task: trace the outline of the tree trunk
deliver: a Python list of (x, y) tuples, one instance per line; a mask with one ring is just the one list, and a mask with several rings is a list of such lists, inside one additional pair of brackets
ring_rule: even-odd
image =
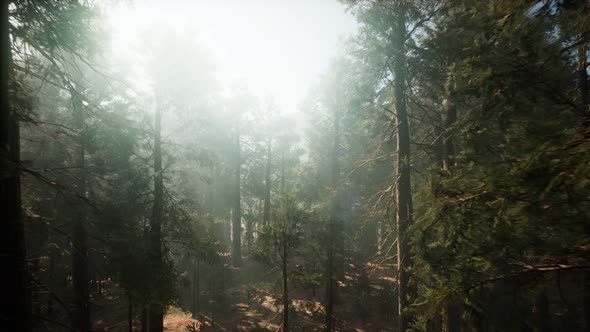
[(578, 47), (578, 69), (577, 67), (578, 75), (578, 87), (580, 94), (582, 103), (584, 107), (584, 111), (588, 113), (585, 114), (590, 114), (590, 110), (588, 108), (590, 104), (590, 94), (588, 84), (588, 78), (587, 69), (588, 65), (587, 60), (587, 44), (583, 44)]
[[(445, 124), (443, 135), (443, 169), (448, 171), (454, 168), (456, 165), (454, 158), (456, 153), (455, 144), (453, 137), (453, 127), (455, 126), (457, 119), (457, 108), (454, 93), (447, 85), (446, 90)], [(457, 300), (451, 297), (444, 302), (441, 315), (442, 332), (458, 332), (461, 328), (460, 320), (461, 312), (461, 307), (457, 301)], [(447, 282), (451, 276), (447, 275), (443, 277), (443, 282)], [(444, 235), (445, 241), (447, 237), (447, 233), (445, 230)]]
[(199, 311), (199, 296), (200, 292), (199, 287), (199, 260), (195, 259), (193, 263), (193, 297), (193, 306), (192, 304), (193, 310), (193, 314), (192, 316), (195, 320)]
[(441, 121), (441, 115), (437, 112), (435, 115), (435, 119), (436, 123), (433, 124), (433, 131), (435, 139), (433, 142), (434, 162), (432, 168), (435, 172), (435, 173), (443, 169), (444, 151), (444, 137), (443, 139), (444, 134), (439, 124)]
[(133, 310), (132, 299), (130, 295), (128, 295), (128, 330), (129, 332), (133, 332)]
[[(150, 264), (152, 264), (153, 277), (158, 278), (161, 273), (163, 273), (162, 268), (161, 235), (161, 226), (163, 215), (163, 203), (164, 197), (162, 160), (161, 141), (161, 110), (160, 105), (156, 105), (155, 116), (154, 151), (154, 198), (150, 231), (149, 256)], [(159, 303), (152, 303), (149, 305), (148, 322), (149, 332), (163, 332), (163, 322), (164, 308)]]
[[(250, 257), (252, 248), (253, 240), (253, 236), (254, 220), (251, 218), (249, 218), (246, 223), (246, 237), (247, 253), (248, 257)], [(254, 215), (254, 208), (252, 208), (252, 215)]]
[(442, 324), (441, 328), (442, 332), (455, 332), (460, 331), (460, 320), (458, 312), (458, 308), (456, 302), (452, 299), (446, 301), (443, 305), (441, 316), (441, 324)]
[(264, 206), (263, 221), (263, 225), (267, 225), (270, 220), (270, 211), (271, 189), (271, 163), (272, 159), (271, 153), (272, 145), (272, 141), (273, 140), (269, 139), (267, 145), (267, 162), (266, 167), (265, 190)]
[[(590, 116), (590, 90), (587, 71), (588, 65), (587, 59), (588, 43), (582, 43), (578, 48), (578, 65), (577, 69), (578, 75), (578, 80), (577, 84), (580, 95), (582, 106), (587, 117)], [(584, 318), (587, 332), (590, 331), (590, 272), (584, 272), (583, 279), (583, 296)], [(587, 15), (590, 10), (590, 1), (585, 1), (584, 7), (582, 10), (584, 11), (583, 16)], [(581, 34), (587, 33), (589, 25), (587, 22), (583, 24)]]
[(283, 288), (283, 327), (282, 332), (289, 332), (289, 309), (288, 286), (287, 262), (288, 249), (287, 247), (288, 245), (286, 236), (283, 236), (283, 253), (282, 266)]
[(141, 332), (148, 332), (149, 330), (149, 313), (147, 308), (143, 308), (142, 312), (141, 321)]
[(280, 192), (281, 198), (284, 194), (285, 184), (285, 152), (283, 151), (281, 151), (281, 177), (280, 188)]
[(2, 269), (0, 283), (2, 288), (0, 304), (1, 319), (0, 324), (5, 331), (31, 331), (31, 300), (25, 261), (25, 249), (24, 226), (22, 212), (20, 186), (20, 173), (18, 169), (20, 160), (20, 137), (18, 117), (15, 110), (11, 107), (9, 83), (11, 72), (12, 60), (9, 25), (9, 1), (5, 0), (1, 2), (0, 15), (0, 49), (1, 55), (0, 66), (0, 204), (2, 211), (0, 235), (0, 265)]
[(326, 297), (326, 331), (331, 332), (334, 328), (333, 306), (338, 285), (335, 281), (335, 262), (334, 255), (335, 238), (337, 234), (339, 219), (338, 221), (339, 208), (337, 191), (337, 187), (339, 179), (339, 166), (338, 159), (340, 123), (340, 116), (338, 108), (334, 109), (334, 124), (333, 143), (331, 161), (331, 175), (332, 203), (330, 218), (328, 228), (328, 235), (327, 270), (326, 274), (328, 279), (326, 289), (327, 294)]
[(333, 243), (332, 234), (333, 226), (331, 221), (328, 230), (328, 242), (327, 265), (327, 269), (326, 302), (326, 317), (325, 315), (326, 332), (333, 332), (333, 305), (334, 289), (333, 262)]
[(456, 122), (457, 118), (457, 112), (455, 103), (453, 99), (450, 95), (452, 93), (449, 93), (448, 96), (446, 108), (445, 123), (445, 129), (443, 141), (444, 149), (443, 158), (443, 169), (448, 170), (454, 167), (455, 146), (453, 140), (453, 136), (452, 129)]
[(240, 267), (242, 263), (241, 250), (241, 196), (240, 192), (241, 186), (241, 159), (240, 136), (239, 127), (236, 125), (235, 150), (235, 170), (234, 205), (233, 209), (234, 211), (233, 215), (232, 236), (233, 234), (232, 243), (232, 263), (234, 267)]
[[(587, 49), (586, 45), (578, 47), (578, 55), (579, 59), (578, 63), (579, 83), (578, 83), (584, 110), (589, 117), (590, 115), (590, 94), (588, 84), (588, 76), (586, 70), (588, 65), (586, 61), (587, 53)], [(583, 301), (586, 329), (590, 331), (590, 272), (585, 271), (583, 279)]]
[(396, 203), (397, 260), (398, 294), (398, 331), (404, 332), (408, 329), (410, 320), (404, 312), (408, 306), (408, 282), (409, 278), (405, 267), (411, 265), (411, 259), (408, 244), (407, 228), (412, 222), (412, 213), (410, 150), (410, 144), (409, 127), (405, 99), (406, 70), (405, 39), (406, 34), (405, 19), (406, 14), (404, 5), (398, 4), (396, 28), (394, 39), (394, 89), (397, 136), (397, 153), (396, 170), (397, 174), (395, 199)]
[(552, 332), (551, 320), (551, 316), (549, 308), (549, 303), (545, 287), (544, 286), (538, 295), (536, 303), (537, 311), (536, 313), (537, 315), (538, 332)]
[[(74, 223), (73, 238), (73, 246), (72, 279), (74, 291), (74, 311), (72, 317), (72, 325), (77, 331), (86, 332), (90, 330), (90, 319), (88, 275), (88, 257), (86, 224), (87, 220), (85, 210), (86, 206), (82, 205), (78, 210)], [(85, 144), (85, 135), (83, 107), (81, 100), (76, 91), (72, 89), (70, 91), (74, 116), (75, 126), (78, 131), (78, 139), (76, 153), (76, 162), (78, 169), (78, 189), (80, 197), (86, 197)]]

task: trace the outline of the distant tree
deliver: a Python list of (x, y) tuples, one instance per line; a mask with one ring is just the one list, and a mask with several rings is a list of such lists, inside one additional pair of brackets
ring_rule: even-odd
[(288, 332), (290, 327), (289, 316), (289, 308), (290, 304), (289, 295), (289, 283), (293, 260), (297, 253), (298, 249), (302, 242), (303, 228), (307, 220), (306, 212), (300, 208), (292, 196), (285, 194), (280, 200), (279, 205), (273, 212), (273, 216), (270, 223), (262, 227), (258, 243), (259, 249), (256, 258), (268, 264), (274, 269), (279, 270), (281, 276), (283, 313), (282, 331)]

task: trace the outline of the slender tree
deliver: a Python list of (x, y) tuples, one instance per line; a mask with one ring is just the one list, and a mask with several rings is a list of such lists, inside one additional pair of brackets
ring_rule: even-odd
[(234, 162), (234, 195), (232, 219), (232, 263), (234, 267), (240, 267), (242, 263), (241, 250), (241, 172), (241, 157), (240, 134), (239, 125), (236, 125), (235, 131), (234, 144), (235, 161)]
[(338, 189), (338, 183), (340, 176), (340, 168), (338, 159), (339, 155), (340, 139), (340, 133), (341, 111), (338, 107), (335, 107), (332, 119), (333, 123), (333, 130), (331, 156), (330, 162), (331, 172), (331, 179), (330, 186), (332, 193), (332, 198), (328, 229), (328, 238), (327, 259), (326, 274), (327, 278), (326, 295), (326, 331), (330, 332), (334, 330), (334, 318), (333, 309), (337, 288), (335, 269), (335, 237), (340, 236), (340, 222), (339, 218), (340, 212)]
[[(161, 137), (162, 106), (157, 100), (155, 108), (154, 145), (153, 157), (154, 159), (154, 200), (152, 210), (152, 215), (150, 227), (148, 255), (150, 262), (153, 266), (153, 272), (157, 278), (163, 273), (162, 254), (162, 238), (161, 231), (163, 215), (164, 193), (162, 159)], [(150, 303), (148, 321), (148, 332), (163, 332), (163, 327), (164, 307), (158, 302)]]
[(268, 224), (270, 220), (271, 200), (271, 182), (272, 150), (272, 140), (270, 137), (267, 141), (267, 155), (265, 175), (265, 187), (264, 202), (263, 221), (263, 225)]
[(396, 3), (395, 10), (396, 20), (392, 43), (394, 52), (393, 56), (394, 62), (393, 69), (394, 81), (393, 85), (394, 95), (397, 146), (395, 208), (396, 212), (397, 258), (398, 302), (398, 312), (399, 318), (398, 331), (403, 332), (408, 329), (410, 320), (404, 312), (408, 307), (408, 285), (409, 279), (407, 267), (411, 265), (411, 259), (408, 241), (407, 230), (412, 221), (412, 207), (410, 149), (410, 138), (409, 125), (405, 98), (407, 65), (405, 44), (407, 32), (406, 27), (406, 5), (401, 1)]
[[(85, 210), (86, 206), (82, 204), (77, 212), (73, 226), (73, 245), (72, 280), (74, 289), (75, 307), (72, 317), (72, 326), (80, 332), (85, 332), (90, 331), (90, 309), (88, 284), (89, 280), (88, 275), (88, 255), (86, 227), (87, 220)], [(85, 167), (86, 134), (83, 105), (77, 90), (76, 92), (73, 88), (70, 91), (74, 116), (75, 127), (78, 132), (77, 142), (75, 152), (76, 167), (78, 168), (78, 190), (81, 197), (86, 198), (86, 194), (87, 190), (86, 186), (87, 179)]]

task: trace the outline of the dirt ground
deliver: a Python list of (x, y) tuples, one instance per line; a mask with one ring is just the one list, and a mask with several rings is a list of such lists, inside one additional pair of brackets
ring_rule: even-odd
[[(164, 330), (168, 332), (251, 331), (280, 331), (282, 319), (282, 307), (277, 305), (277, 299), (272, 292), (260, 292), (253, 297), (251, 289), (267, 276), (263, 265), (245, 260), (241, 269), (228, 268), (233, 284), (225, 290), (232, 304), (222, 313), (215, 313), (206, 308), (194, 316), (188, 310), (177, 307), (169, 307), (164, 322)], [(346, 275), (344, 281), (339, 282), (339, 298), (334, 308), (337, 331), (393, 331), (394, 322), (387, 317), (387, 312), (392, 312), (394, 308), (383, 308), (382, 297), (370, 293), (365, 300), (364, 323), (363, 315), (360, 311), (358, 294), (354, 293), (351, 285), (356, 277)], [(103, 296), (98, 299), (94, 299), (95, 309), (94, 331), (128, 332), (127, 313), (127, 299), (114, 282), (106, 281)], [(324, 311), (319, 294), (323, 292), (319, 289), (315, 297), (309, 290), (294, 288), (289, 292), (292, 306), (291, 317), (293, 324), (292, 331), (322, 331)], [(386, 269), (376, 265), (369, 268), (368, 279), (372, 289), (392, 286), (395, 280), (387, 276)], [(140, 321), (134, 320), (133, 331), (140, 331)]]

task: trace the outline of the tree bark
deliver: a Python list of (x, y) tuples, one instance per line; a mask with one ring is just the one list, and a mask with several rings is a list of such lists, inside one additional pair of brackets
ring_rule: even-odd
[(20, 136), (18, 116), (10, 101), (11, 97), (9, 85), (12, 68), (12, 58), (9, 25), (9, 0), (2, 0), (0, 11), (0, 49), (1, 55), (0, 66), (0, 206), (2, 211), (0, 220), (0, 265), (2, 269), (0, 280), (1, 287), (0, 311), (3, 315), (0, 319), (0, 326), (7, 331), (31, 331), (31, 296), (25, 262), (26, 251), (25, 247), (24, 228), (21, 200), (19, 162), (20, 164)]
[[(587, 72), (588, 64), (587, 59), (588, 43), (586, 42), (578, 46), (578, 64), (577, 68), (578, 76), (578, 81), (577, 83), (583, 108), (586, 116), (590, 117), (590, 89)], [(584, 272), (583, 279), (583, 297), (584, 317), (586, 328), (586, 330), (590, 331), (590, 272)], [(582, 17), (587, 17), (590, 13), (590, 0), (584, 2)], [(589, 22), (586, 22), (581, 25), (582, 29), (581, 34), (584, 35), (588, 30), (590, 26)]]
[(406, 11), (403, 4), (398, 4), (395, 33), (393, 37), (394, 47), (394, 91), (397, 135), (397, 151), (396, 170), (397, 174), (395, 199), (396, 205), (397, 257), (398, 299), (398, 331), (404, 332), (408, 329), (410, 320), (404, 312), (408, 306), (408, 284), (409, 278), (405, 268), (411, 264), (411, 260), (406, 230), (412, 222), (412, 211), (410, 151), (410, 145), (409, 126), (405, 98), (406, 76), (406, 65), (405, 42), (406, 31), (405, 22)]
[(241, 196), (240, 192), (241, 186), (241, 159), (240, 136), (239, 127), (236, 125), (235, 150), (235, 166), (234, 199), (232, 233), (232, 263), (234, 267), (240, 267), (242, 263), (241, 250)]
[(578, 87), (580, 94), (582, 103), (584, 107), (584, 111), (590, 114), (590, 110), (588, 108), (590, 104), (590, 94), (588, 84), (588, 78), (587, 69), (588, 65), (587, 60), (587, 44), (583, 44), (578, 47), (578, 69), (577, 67), (578, 75)]

